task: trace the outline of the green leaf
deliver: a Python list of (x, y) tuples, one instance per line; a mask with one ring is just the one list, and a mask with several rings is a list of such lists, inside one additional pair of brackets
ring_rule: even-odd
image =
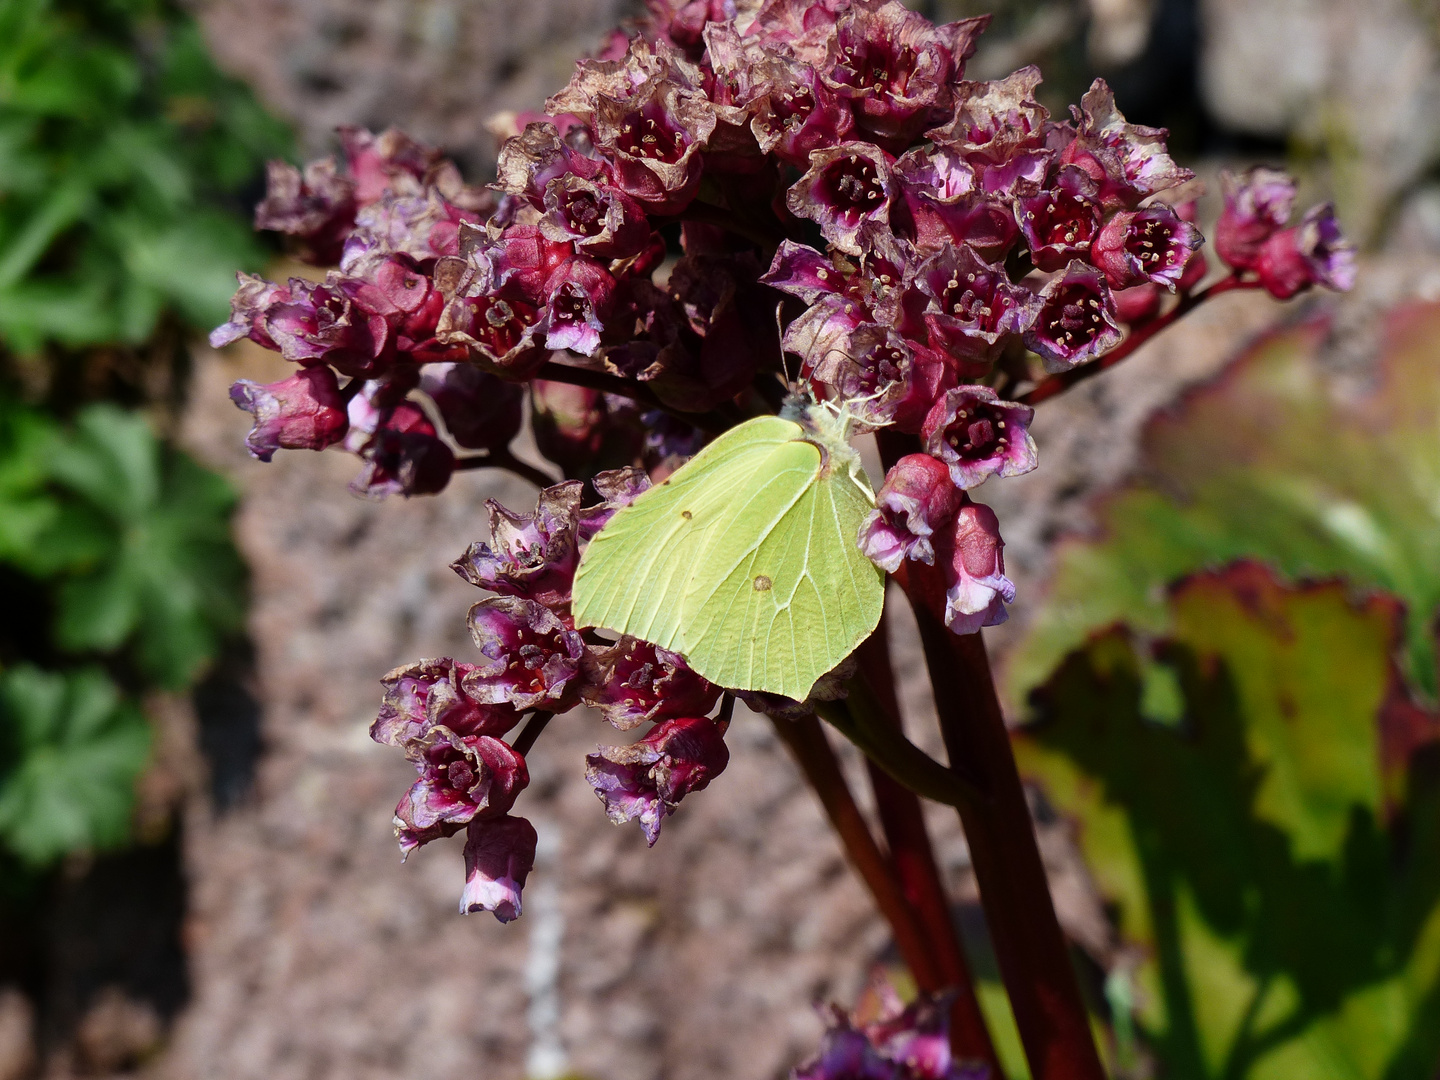
[(0, 840), (29, 864), (45, 864), (73, 850), (110, 848), (128, 839), (135, 784), (149, 753), (150, 729), (137, 708), (123, 700), (112, 682), (98, 669), (85, 669), (64, 674), (44, 672), (27, 664), (0, 674), (0, 724), (10, 743), (13, 763), (0, 774)]
[(257, 269), (266, 250), (251, 232), (246, 199), (269, 157), (286, 155), (290, 139), (282, 126), (265, 115), (245, 86), (222, 75), (210, 61), (194, 19), (173, 3), (79, 4), (32, 0), (11, 0), (0, 6), (0, 343), (19, 353), (36, 353), (51, 343), (75, 347), (111, 342), (139, 343), (149, 336), (167, 308), (200, 330), (223, 318), (235, 268)]
[(229, 517), (235, 497), (225, 481), (182, 455), (163, 448), (142, 416), (108, 405), (94, 405), (81, 412), (72, 437), (51, 453), (48, 464), (52, 481), (75, 499), (51, 533), (41, 538), (75, 558), (57, 591), (56, 641), (62, 648), (75, 652), (114, 652), (133, 639), (142, 672), (149, 679), (169, 688), (182, 688), (217, 651), (220, 638), (238, 627), (243, 605), (243, 570), (229, 538)]
[(1175, 411), (1152, 420), (1143, 440), (1142, 480), (1112, 496), (1099, 507), (1100, 538), (1066, 541), (1059, 550), (1048, 598), (1006, 665), (1006, 697), (1017, 704), (1091, 633), (1120, 620), (1144, 633), (1164, 633), (1171, 623), (1164, 599), (1166, 584), (1187, 573), (1247, 556), (1264, 559), (1292, 578), (1341, 574), (1358, 586), (1383, 588), (1406, 602), (1405, 671), (1433, 697), (1437, 680), (1430, 622), (1440, 602), (1440, 379), (1436, 379), (1434, 342), (1440, 335), (1440, 305), (1424, 304), (1393, 312), (1371, 385), (1362, 392), (1327, 373), (1318, 354), (1328, 326), (1318, 320), (1272, 335), (1237, 359), (1219, 380), (1190, 394)]
[[(1052, 804), (1078, 822), (1080, 843), (1101, 890), (1114, 906), (1122, 936), (1148, 957), (1136, 974), (1139, 1027), (1171, 1075), (1197, 1078), (1431, 1080), (1440, 1049), (1440, 745), (1440, 719), (1408, 703), (1392, 656), (1404, 623), (1398, 602), (1378, 596), (1357, 604), (1341, 584), (1286, 587), (1256, 563), (1190, 579), (1166, 603), (1171, 636), (1153, 646), (1154, 657), (1175, 672), (1184, 703), (1181, 723), (1155, 723), (1144, 716), (1145, 668), (1154, 661), (1126, 629), (1109, 630), (1069, 657), (1035, 697), (1041, 718), (1016, 741), (1023, 772), (1040, 782)], [(1403, 776), (1387, 799), (1386, 761)]]

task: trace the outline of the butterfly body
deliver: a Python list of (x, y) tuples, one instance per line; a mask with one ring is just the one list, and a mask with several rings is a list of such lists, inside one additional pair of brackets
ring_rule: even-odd
[(575, 623), (635, 636), (683, 654), (697, 672), (719, 686), (805, 698), (816, 680), (846, 657), (878, 624), (884, 591), (882, 574), (856, 547), (857, 530), (875, 500), (856, 453), (845, 439), (846, 419), (815, 405), (795, 404), (779, 416), (755, 418), (723, 434), (677, 472), (621, 510), (589, 544), (576, 575), (574, 595)]

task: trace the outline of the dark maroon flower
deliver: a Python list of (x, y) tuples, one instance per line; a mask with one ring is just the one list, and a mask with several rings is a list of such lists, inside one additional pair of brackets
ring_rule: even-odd
[(769, 47), (782, 47), (805, 63), (815, 65), (824, 61), (838, 16), (850, 6), (851, 0), (764, 0), (747, 33)]
[(440, 725), (461, 736), (484, 735), (500, 737), (519, 723), (521, 713), (507, 706), (477, 702), (463, 690), (462, 681), (475, 665), (455, 662), (451, 657), (420, 661), (394, 669), (380, 680), (385, 690), (380, 712), (370, 728), (370, 737), (379, 744), (403, 747)]
[(1003, 80), (987, 82), (962, 82), (954, 88), (955, 109), (953, 118), (946, 125), (926, 133), (938, 144), (954, 151), (974, 166), (982, 189), (989, 194), (1021, 195), (1039, 189), (1052, 154), (1045, 146), (1045, 123), (1050, 115), (1033, 97), (1041, 79), (1040, 70), (1032, 65), (1019, 69)]
[(1122, 211), (1112, 215), (1092, 244), (1090, 261), (1103, 271), (1111, 288), (1125, 288), (1148, 281), (1175, 290), (1194, 252), (1203, 245), (1203, 238), (1193, 225), (1183, 220), (1168, 206), (1158, 203), (1137, 211)]
[(344, 441), (344, 449), (360, 455), (390, 417), (396, 407), (407, 400), (408, 394), (418, 384), (419, 370), (411, 366), (395, 367), (383, 377), (366, 380), (357, 394), (352, 387), (347, 387), (349, 399), (347, 406), (349, 428)]
[(1341, 291), (1352, 289), (1355, 279), (1355, 253), (1353, 245), (1343, 237), (1330, 204), (1322, 204), (1307, 211), (1300, 225), (1274, 234), (1262, 245), (1254, 268), (1262, 285), (1277, 298), (1287, 299), (1313, 283)]
[(480, 601), (469, 610), (470, 633), (483, 658), (464, 679), (464, 690), (480, 702), (491, 704), (507, 703), (517, 709), (537, 708), (561, 713), (573, 705), (578, 695), (577, 681), (584, 648), (581, 637), (555, 614), (535, 601), (513, 596), (501, 596)]
[(964, 490), (977, 486), (993, 475), (1004, 477), (1020, 475), (1033, 470), (1037, 463), (1037, 449), (1027, 429), (1034, 415), (1034, 409), (1017, 403), (1000, 400), (994, 390), (982, 385), (963, 385), (948, 391), (930, 410), (921, 433), (928, 453), (946, 463), (955, 486)]
[(460, 736), (446, 726), (437, 726), (405, 744), (406, 756), (415, 764), (420, 777), (401, 799), (395, 810), (395, 833), (405, 854), (433, 840), (453, 835), (470, 821), (479, 817), (500, 817), (509, 811), (519, 793), (529, 784), (528, 770), (522, 757), (503, 741), (489, 736)]
[(521, 299), (543, 305), (558, 281), (563, 280), (567, 269), (576, 259), (573, 242), (552, 240), (543, 233), (537, 225), (517, 225), (508, 226), (497, 239), (490, 239), (483, 231), (466, 229), (462, 234), (462, 252), (474, 273), (471, 285), (486, 293)]
[(1041, 356), (1050, 372), (1061, 371), (1098, 357), (1120, 341), (1122, 334), (1115, 317), (1113, 298), (1102, 274), (1096, 269), (1077, 260), (1070, 263), (1063, 274), (1057, 276), (1040, 292), (1041, 308), (1035, 323), (1025, 336), (1026, 345)]
[(363, 207), (380, 200), (387, 190), (400, 194), (418, 194), (422, 189), (421, 180), (442, 159), (439, 151), (422, 145), (397, 129), (391, 128), (377, 136), (362, 128), (347, 125), (339, 129), (350, 172), (354, 180), (356, 202)]
[(926, 299), (912, 288), (914, 249), (881, 226), (871, 224), (862, 227), (856, 237), (862, 252), (854, 261), (833, 251), (828, 259), (813, 249), (784, 240), (767, 272), (759, 280), (809, 303), (811, 307), (787, 326), (782, 343), (785, 350), (803, 358), (802, 375), (807, 375), (820, 365), (853, 352), (850, 336), (864, 324), (883, 324), (911, 340), (924, 339), (924, 324), (919, 312)]
[(911, 454), (900, 459), (888, 472), (876, 496), (876, 509), (868, 514), (858, 533), (859, 547), (864, 554), (888, 573), (894, 573), (907, 558), (930, 564), (934, 563), (934, 535), (950, 527), (962, 499), (944, 463), (927, 454)]
[(547, 328), (546, 347), (552, 349), (566, 349), (589, 356), (598, 349), (605, 320), (610, 314), (616, 281), (600, 263), (588, 258), (575, 258), (558, 269), (547, 284), (546, 306), (542, 315)]
[(839, 16), (821, 75), (836, 93), (851, 100), (859, 126), (883, 147), (898, 152), (951, 106), (950, 84), (963, 76), (964, 62), (974, 51), (976, 39), (990, 21), (988, 16), (937, 26), (896, 0), (861, 2)]
[(752, 106), (751, 130), (761, 151), (800, 168), (808, 168), (811, 152), (848, 141), (854, 126), (854, 117), (848, 103), (838, 97), (819, 77), (814, 67), (778, 56), (773, 56), (757, 66), (754, 76), (765, 87)]
[(548, 120), (528, 124), (521, 133), (506, 140), (498, 153), (496, 188), (509, 194), (525, 198), (538, 209), (543, 205), (545, 194), (553, 181), (570, 177), (580, 180), (595, 179), (602, 169), (602, 163), (579, 154), (564, 140), (553, 122)]
[(307, 365), (327, 364), (348, 375), (369, 376), (382, 366), (381, 360), (389, 334), (389, 326), (384, 316), (367, 312), (354, 301), (365, 284), (331, 272), (323, 284), (291, 278), (288, 285), (289, 298), (270, 304), (263, 317), (264, 332), (274, 341), (284, 358)]
[(267, 164), (267, 194), (255, 210), (254, 228), (280, 232), (295, 239), (299, 258), (316, 265), (333, 265), (338, 261), (346, 237), (353, 226), (357, 207), (354, 183), (339, 174), (333, 157), (308, 163), (303, 171), (285, 162), (272, 161)]
[(577, 521), (584, 486), (580, 480), (569, 480), (541, 491), (533, 514), (515, 514), (493, 499), (487, 501), (491, 530), (491, 543), (475, 542), (451, 568), (473, 585), (505, 595), (523, 597), (559, 611), (568, 608), (575, 569), (578, 562)]
[(894, 172), (902, 203), (890, 218), (897, 231), (913, 240), (915, 247), (924, 252), (939, 251), (956, 244), (966, 243), (989, 257), (1001, 258), (1013, 243), (1019, 232), (1009, 200), (983, 191), (974, 168), (951, 149), (922, 147), (906, 153), (895, 163)]
[(437, 493), (447, 485), (454, 468), (454, 453), (437, 435), (434, 427), (418, 406), (407, 402), (393, 407), (360, 452), (366, 463), (362, 472), (350, 485), (352, 492), (370, 498), (381, 498), (393, 494), (411, 496)]
[(1194, 178), (1194, 173), (1175, 164), (1166, 151), (1165, 140), (1168, 134), (1165, 130), (1129, 124), (1115, 106), (1112, 92), (1103, 79), (1096, 79), (1078, 107), (1071, 106), (1077, 125), (1077, 136), (1061, 154), (1061, 163), (1077, 166), (1087, 172), (1098, 185), (1097, 198), (1106, 208), (1133, 207), (1146, 197)]
[(892, 993), (884, 1014), (879, 1020), (864, 1027), (864, 1033), (885, 1060), (894, 1062), (899, 1068), (897, 1080), (988, 1080), (989, 1070), (983, 1063), (958, 1061), (953, 1057), (949, 1036), (949, 1000), (944, 996), (935, 997), (923, 995), (903, 1009)]
[(348, 425), (345, 403), (340, 394), (335, 373), (328, 367), (304, 368), (288, 379), (264, 385), (248, 380), (239, 380), (231, 387), (230, 396), (234, 403), (254, 416), (254, 425), (245, 440), (251, 455), (267, 462), (279, 448), (322, 450), (344, 438)]
[(638, 818), (650, 846), (654, 846), (664, 817), (672, 813), (685, 795), (703, 788), (724, 770), (730, 756), (719, 728), (710, 719), (691, 717), (666, 720), (655, 727), (648, 736), (628, 746), (603, 746), (587, 757), (586, 777), (604, 803), (610, 820), (619, 824)]
[(550, 181), (545, 188), (542, 204), (545, 212), (539, 223), (540, 231), (552, 240), (574, 242), (578, 250), (599, 259), (627, 258), (642, 251), (650, 239), (651, 227), (640, 204), (620, 189), (567, 173)]
[(279, 350), (278, 346), (265, 328), (265, 318), (272, 307), (290, 300), (290, 286), (273, 283), (242, 271), (237, 273), (239, 286), (231, 301), (231, 319), (211, 332), (208, 341), (213, 348), (219, 349), (243, 338), (247, 338), (268, 349)]
[(550, 241), (533, 226), (510, 226), (501, 240), (492, 240), (484, 229), (461, 226), (458, 258), (442, 259), (436, 265), (436, 284), (449, 298), (438, 320), (436, 335), (439, 341), (469, 346), (478, 362), (510, 378), (526, 378), (549, 356), (540, 339), (545, 329), (546, 283), (573, 257), (573, 244)]
[(986, 363), (994, 359), (1009, 336), (1023, 334), (1033, 323), (1039, 310), (1039, 297), (1026, 286), (1012, 284), (1002, 267), (986, 263), (966, 244), (939, 251), (916, 269), (915, 286), (927, 300), (923, 315), (932, 345), (964, 363)]
[(487, 295), (455, 296), (444, 308), (437, 325), (436, 336), (440, 341), (465, 345), (473, 350), (475, 359), (512, 378), (525, 378), (549, 358), (549, 352), (538, 339), (541, 323), (540, 305), (520, 300)]
[(803, 300), (811, 306), (786, 328), (782, 343), (783, 349), (802, 358), (802, 373), (807, 374), (830, 357), (850, 353), (850, 335), (859, 327), (877, 318), (870, 308), (866, 282), (858, 266), (836, 255), (828, 259), (813, 249), (787, 240), (782, 242), (769, 270), (759, 280)]
[(1225, 263), (1238, 270), (1254, 269), (1262, 246), (1273, 234), (1284, 228), (1292, 213), (1296, 194), (1295, 180), (1282, 170), (1257, 166), (1238, 176), (1223, 170), (1220, 177), (1224, 198), (1224, 207), (1216, 226), (1214, 241), (1216, 252)]
[(583, 663), (586, 684), (581, 691), (581, 700), (600, 711), (607, 721), (620, 730), (628, 730), (644, 722), (707, 714), (719, 698), (720, 690), (691, 670), (680, 655), (635, 638), (625, 637), (612, 645), (588, 650)]
[(1099, 187), (1093, 178), (1083, 170), (1074, 166), (1061, 167), (1046, 189), (1023, 198), (1016, 203), (1016, 214), (1034, 265), (1039, 270), (1050, 272), (1061, 269), (1073, 259), (1087, 259), (1092, 241), (1100, 229), (1101, 213), (1095, 197)]
[(532, 825), (524, 818), (503, 816), (496, 818), (476, 818), (468, 824), (465, 848), (466, 882), (460, 901), (460, 913), (466, 914), (481, 910), (491, 911), (500, 922), (508, 923), (521, 915), (521, 892), (535, 859), (538, 838)]
[(602, 500), (600, 504), (582, 509), (578, 519), (577, 534), (582, 543), (586, 542), (599, 532), (616, 511), (628, 505), (651, 486), (651, 480), (644, 470), (636, 467), (623, 467), (599, 472), (591, 479), (591, 485)]
[(845, 350), (831, 350), (814, 366), (811, 381), (829, 391), (829, 396), (846, 403), (855, 421), (868, 428), (893, 424), (902, 431), (917, 433), (932, 403), (954, 380), (954, 372), (941, 355), (917, 343), (905, 339), (891, 329), (875, 324), (863, 324), (850, 335)]
[(684, 208), (693, 198), (698, 187), (703, 163), (701, 152), (717, 126), (715, 107), (701, 94), (667, 78), (655, 78), (621, 101), (602, 95), (594, 108), (596, 148), (610, 161), (616, 184), (654, 214), (675, 214)]
[(1008, 617), (1005, 605), (1015, 600), (1015, 586), (1004, 574), (1003, 545), (996, 516), (988, 506), (975, 503), (966, 497), (950, 529), (940, 534), (935, 542), (937, 560), (945, 569), (947, 587), (945, 617), (946, 625), (956, 634), (972, 633), (985, 626), (998, 625)]
[(500, 379), (468, 362), (428, 363), (422, 367), (419, 386), (434, 402), (447, 430), (458, 445), (468, 449), (498, 451), (504, 450), (522, 427), (523, 392), (517, 385)]
[(621, 103), (643, 100), (660, 81), (690, 92), (699, 92), (704, 82), (702, 71), (670, 43), (637, 36), (627, 40), (625, 54), (614, 59), (584, 59), (578, 62), (567, 86), (545, 102), (545, 113), (553, 118), (568, 113), (583, 119), (593, 118), (602, 100)]
[(812, 152), (809, 171), (786, 192), (786, 205), (793, 214), (818, 222), (824, 237), (842, 251), (858, 255), (861, 251), (858, 239), (861, 226), (869, 222), (887, 223), (894, 191), (890, 161), (884, 152), (869, 143), (852, 142)]
[[(650, 349), (634, 351), (618, 369), (642, 378), (666, 405), (685, 412), (704, 412), (749, 387), (759, 363), (775, 355), (778, 342), (773, 293), (756, 285), (760, 269), (752, 253), (686, 255), (671, 270), (664, 292), (652, 286), (633, 289), (636, 321), (646, 327)], [(613, 352), (606, 357), (613, 365), (617, 358)], [(617, 350), (624, 357), (629, 350)]]
[(883, 1057), (863, 1032), (854, 1028), (840, 1010), (834, 1008), (817, 1055), (793, 1070), (790, 1080), (899, 1080), (897, 1064)]

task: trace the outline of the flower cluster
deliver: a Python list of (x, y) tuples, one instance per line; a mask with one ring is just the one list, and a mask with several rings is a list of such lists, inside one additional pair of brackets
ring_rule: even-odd
[(494, 594), (472, 606), (468, 624), (479, 655), (475, 661), (423, 660), (387, 674), (382, 710), (370, 729), (373, 740), (402, 749), (420, 776), (395, 808), (395, 830), (403, 853), (466, 829), (466, 882), (460, 910), (490, 910), (503, 922), (520, 915), (522, 887), (534, 861), (537, 837), (529, 822), (509, 813), (529, 779), (523, 755), (534, 738), (503, 739), (528, 715), (539, 725), (584, 701), (623, 731), (651, 722), (653, 729), (634, 745), (602, 746), (587, 758), (587, 775), (613, 821), (639, 820), (650, 844), (656, 841), (662, 821), (688, 793), (705, 787), (728, 763), (723, 723), (707, 718), (721, 692), (689, 669), (679, 655), (628, 637), (612, 643), (588, 640), (575, 631), (570, 609), (573, 578), (582, 547), (614, 512), (649, 486), (643, 471), (629, 469), (598, 474), (591, 482), (602, 501), (582, 508), (584, 484), (574, 480), (542, 490), (533, 514), (518, 515), (491, 501), (491, 541), (474, 543), (452, 567), (463, 579)]
[[(530, 516), (492, 507), (493, 541), (471, 548), (456, 569), (495, 596), (471, 610), (478, 662), (430, 661), (391, 674), (376, 737), (405, 749), (422, 777), (396, 813), (404, 846), (469, 829), (467, 904), (513, 915), (533, 852), (534, 830), (508, 812), (526, 777), (522, 753), (500, 738), (522, 720), (590, 703), (619, 727), (656, 725), (639, 743), (592, 754), (586, 772), (615, 820), (639, 819), (651, 841), (677, 801), (725, 767), (720, 728), (706, 717), (718, 694), (675, 655), (640, 641), (587, 641), (569, 619), (569, 590), (580, 548), (647, 475), (659, 481), (719, 430), (780, 405), (792, 371), (806, 394), (845, 405), (862, 430), (893, 429), (918, 449), (892, 466), (857, 542), (889, 573), (915, 559), (944, 578), (946, 623), (959, 634), (1001, 621), (1013, 596), (995, 514), (971, 497), (977, 485), (1036, 467), (1025, 386), (1052, 384), (1186, 309), (1207, 269), (1194, 219), (1198, 184), (1167, 155), (1164, 131), (1128, 123), (1099, 79), (1066, 118), (1054, 118), (1035, 98), (1041, 75), (1031, 66), (992, 82), (964, 77), (986, 17), (936, 26), (897, 0), (647, 0), (648, 16), (577, 66), (567, 86), (511, 128), (490, 191), (466, 188), (453, 165), (397, 132), (342, 131), (345, 164), (274, 165), (256, 225), (286, 233), (299, 257), (333, 270), (280, 284), (242, 275), (231, 319), (211, 336), (217, 346), (246, 337), (296, 363), (297, 373), (272, 385), (238, 382), (231, 396), (256, 419), (247, 444), (263, 460), (281, 448), (343, 447), (364, 461), (354, 490), (372, 496), (438, 493), (459, 467), (499, 466), (527, 472), (510, 451), (528, 408), (536, 448), (574, 481), (547, 488)], [(1286, 298), (1309, 286), (1349, 287), (1354, 257), (1325, 206), (1288, 228), (1295, 186), (1284, 174), (1260, 170), (1228, 181), (1215, 250), (1241, 280)], [(601, 504), (581, 508), (582, 479), (594, 477)]]
[(791, 1072), (792, 1080), (987, 1080), (989, 1069), (982, 1063), (954, 1059), (950, 1046), (946, 1002), (925, 996), (905, 1007), (891, 988), (884, 985), (877, 988), (884, 1005), (880, 1016), (865, 1024), (832, 1005), (826, 1011), (827, 1029), (817, 1055)]
[(1315, 284), (1346, 291), (1353, 286), (1356, 274), (1354, 247), (1343, 238), (1330, 203), (1312, 207), (1297, 226), (1285, 228), (1292, 214), (1297, 189), (1293, 179), (1281, 171), (1257, 166), (1239, 177), (1227, 172), (1221, 175), (1225, 206), (1216, 228), (1215, 245), (1218, 256), (1238, 273), (1253, 272), (1262, 286), (1279, 299), (1286, 299)]

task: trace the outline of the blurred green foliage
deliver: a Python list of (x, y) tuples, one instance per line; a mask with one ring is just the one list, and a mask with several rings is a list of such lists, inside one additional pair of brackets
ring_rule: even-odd
[(7, 612), (0, 640), (9, 669), (0, 672), (0, 711), (9, 745), (0, 755), (0, 839), (28, 861), (45, 862), (71, 849), (109, 846), (125, 838), (134, 781), (144, 762), (149, 732), (130, 698), (150, 687), (178, 690), (188, 686), (242, 621), (245, 572), (228, 534), (234, 495), (224, 480), (161, 443), (142, 415), (104, 403), (88, 406), (67, 426), (36, 409), (0, 399), (0, 567), (37, 602)]
[(262, 162), (289, 149), (285, 129), (265, 114), (248, 91), (213, 67), (196, 24), (174, 4), (159, 0), (6, 0), (0, 7), (0, 338), (13, 352), (32, 353), (51, 343), (72, 348), (103, 343), (141, 344), (152, 334), (163, 311), (171, 309), (196, 328), (224, 321), (237, 267), (258, 270), (266, 255), (246, 220)]
[(1112, 1009), (1134, 1009), (1114, 1027), (1119, 1059), (1140, 1073), (1128, 1022), (1168, 1076), (1225, 1080), (1433, 1080), (1440, 1057), (1440, 715), (1435, 714), (1435, 618), (1440, 602), (1440, 386), (1436, 365), (1440, 304), (1391, 311), (1373, 364), (1336, 363), (1323, 318), (1269, 336), (1147, 428), (1138, 480), (1099, 505), (1100, 534), (1061, 546), (1051, 592), (1006, 669), (1009, 697), (1028, 698), (1035, 720), (1016, 741), (1022, 769), (1077, 826), (1080, 845), (1139, 967), (1113, 971), (1107, 993)]
[(1382, 588), (1406, 602), (1405, 672), (1425, 694), (1436, 695), (1433, 619), (1440, 604), (1440, 392), (1435, 341), (1440, 340), (1440, 305), (1426, 304), (1391, 312), (1386, 319), (1386, 339), (1365, 384), (1328, 373), (1318, 351), (1329, 329), (1322, 318), (1273, 334), (1234, 362), (1221, 379), (1190, 394), (1176, 410), (1152, 421), (1144, 436), (1142, 478), (1099, 506), (1100, 539), (1069, 540), (1057, 551), (1056, 570), (1044, 605), (1014, 652), (1005, 672), (1006, 697), (1017, 706), (1089, 634), (1120, 621), (1142, 633), (1163, 634), (1170, 622), (1166, 585), (1185, 574), (1243, 557), (1263, 558), (1291, 577), (1342, 575), (1357, 586)]
[(0, 674), (0, 706), (9, 743), (0, 784), (0, 836), (12, 851), (31, 864), (43, 864), (73, 850), (113, 847), (126, 840), (136, 776), (145, 763), (152, 732), (139, 709), (123, 699), (112, 680), (99, 668), (88, 667), (62, 673), (49, 672), (26, 663)]
[[(108, 848), (127, 840), (136, 780), (147, 759), (151, 731), (138, 704), (150, 690), (182, 691), (194, 683), (243, 620), (244, 572), (229, 535), (234, 496), (226, 482), (167, 445), (143, 414), (111, 402), (178, 405), (183, 332), (203, 331), (225, 319), (237, 268), (260, 269), (268, 252), (250, 228), (250, 207), (262, 189), (264, 161), (291, 148), (286, 128), (266, 115), (247, 89), (214, 67), (194, 19), (170, 0), (5, 0), (0, 5), (0, 359), (0, 610), (0, 855), (37, 869), (74, 850)], [(23, 391), (52, 410), (20, 401)]]
[(1402, 627), (1399, 603), (1380, 596), (1358, 606), (1340, 584), (1285, 586), (1260, 564), (1244, 563), (1182, 583), (1169, 598), (1170, 633), (1153, 652), (1175, 676), (1184, 707), (1179, 722), (1157, 722), (1143, 713), (1145, 652), (1128, 632), (1113, 628), (1070, 655), (1036, 697), (1041, 719), (1016, 741), (1021, 765), (1060, 810), (1080, 822), (1079, 841), (1102, 892), (1114, 906), (1123, 939), (1146, 957), (1132, 977), (1138, 1027), (1169, 1077), (1262, 1080), (1432, 1080), (1440, 1053), (1440, 718), (1410, 703), (1392, 656)]

